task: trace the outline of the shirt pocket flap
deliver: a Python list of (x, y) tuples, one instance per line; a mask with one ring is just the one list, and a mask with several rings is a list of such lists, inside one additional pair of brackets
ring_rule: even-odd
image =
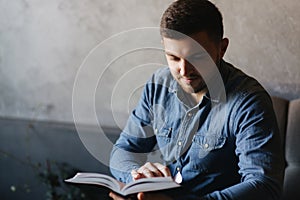
[(159, 129), (155, 129), (155, 131), (154, 129), (156, 137), (158, 144), (159, 147), (161, 148), (168, 144), (169, 144), (170, 140), (171, 140), (172, 128), (163, 127)]
[(208, 135), (195, 135), (193, 138), (193, 142), (198, 146), (205, 151), (211, 151), (217, 149), (219, 149), (223, 147), (226, 141), (226, 137), (215, 134), (210, 134)]
[(171, 136), (172, 128), (163, 127), (159, 129), (157, 127), (155, 130), (155, 135), (162, 137), (166, 137), (169, 138)]

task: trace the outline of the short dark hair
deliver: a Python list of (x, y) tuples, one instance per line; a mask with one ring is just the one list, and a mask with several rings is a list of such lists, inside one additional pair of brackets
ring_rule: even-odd
[(172, 38), (176, 38), (181, 37), (177, 34), (173, 33), (178, 32), (189, 36), (196, 33), (201, 31), (205, 31), (214, 42), (220, 42), (223, 37), (223, 21), (221, 13), (218, 9), (214, 4), (207, 0), (177, 0), (170, 5), (164, 13), (161, 19), (160, 28), (160, 32), (163, 37)]

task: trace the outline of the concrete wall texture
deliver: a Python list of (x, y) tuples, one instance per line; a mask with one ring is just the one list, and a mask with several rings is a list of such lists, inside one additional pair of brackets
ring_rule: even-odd
[[(87, 55), (96, 45), (115, 34), (135, 28), (144, 27), (158, 27), (161, 15), (172, 0), (159, 1), (122, 0), (104, 0), (100, 1), (88, 0), (54, 0), (50, 1), (26, 0), (14, 1), (0, 0), (0, 117), (35, 119), (39, 120), (68, 122), (73, 122), (72, 109), (72, 91), (77, 71)], [(225, 59), (260, 81), (271, 94), (288, 99), (300, 98), (300, 61), (299, 57), (300, 49), (300, 2), (296, 0), (267, 0), (263, 1), (257, 0), (245, 1), (237, 0), (215, 1), (224, 16), (225, 36), (231, 40)], [(111, 112), (110, 98), (112, 89), (111, 80), (122, 75), (116, 68), (107, 72), (102, 88), (108, 88), (102, 91), (97, 102), (96, 109), (102, 111), (103, 118)], [(115, 109), (117, 114), (125, 119), (138, 98), (140, 91), (140, 87), (136, 87), (130, 98), (120, 98)], [(113, 118), (107, 118), (103, 123), (108, 126), (114, 125)], [(143, 73), (131, 75), (131, 80), (136, 81)], [(143, 55), (132, 54), (125, 63)], [(161, 56), (154, 53), (160, 63), (164, 62)], [(90, 123), (91, 121), (88, 117), (81, 123)], [(124, 41), (124, 45), (129, 45), (132, 41)], [(99, 63), (99, 68), (106, 68)], [(147, 63), (152, 62), (148, 58)], [(84, 95), (81, 101), (85, 101)]]

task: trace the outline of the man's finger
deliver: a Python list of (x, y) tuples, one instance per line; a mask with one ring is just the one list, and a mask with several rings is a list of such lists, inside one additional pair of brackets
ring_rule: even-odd
[(113, 192), (110, 192), (109, 194), (109, 198), (110, 197), (115, 200), (126, 200)]
[(156, 167), (164, 177), (171, 176), (171, 173), (168, 167), (159, 163), (153, 163), (154, 167), (155, 165)]
[(157, 166), (150, 162), (147, 162), (144, 166), (150, 170), (154, 175), (156, 177), (161, 177), (165, 175), (162, 173), (161, 172), (157, 167)]
[(139, 200), (147, 200), (145, 198), (145, 194), (143, 192), (139, 192), (141, 193), (138, 193), (137, 198)]
[(133, 180), (137, 180), (142, 178), (146, 178), (145, 177), (142, 173), (140, 173), (136, 170), (132, 170), (131, 173)]
[(149, 169), (148, 167), (144, 166), (142, 166), (139, 170), (138, 168), (138, 173), (139, 173), (146, 177), (147, 178), (151, 177), (155, 177), (156, 176), (154, 172)]
[(148, 193), (140, 192), (139, 194), (138, 192), (137, 199), (140, 200), (172, 200), (172, 198), (170, 198), (170, 197), (160, 193)]

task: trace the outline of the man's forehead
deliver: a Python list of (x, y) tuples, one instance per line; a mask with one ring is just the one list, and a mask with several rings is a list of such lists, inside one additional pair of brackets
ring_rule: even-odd
[(193, 54), (200, 53), (204, 53), (205, 51), (205, 49), (196, 41), (192, 38), (190, 37), (187, 37), (178, 39), (168, 38), (163, 38), (162, 40), (164, 47), (166, 53), (172, 55), (181, 56), (185, 57)]

